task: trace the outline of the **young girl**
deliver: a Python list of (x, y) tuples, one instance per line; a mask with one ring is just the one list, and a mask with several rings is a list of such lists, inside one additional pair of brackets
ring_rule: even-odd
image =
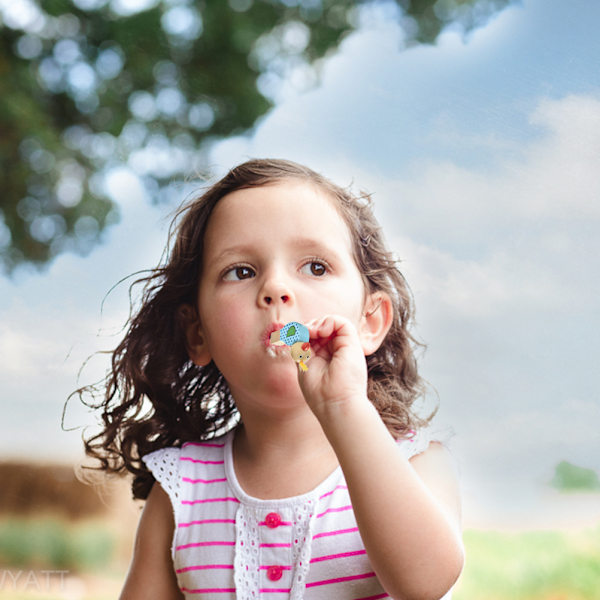
[[(438, 600), (447, 594), (463, 565), (457, 485), (448, 452), (411, 408), (421, 391), (408, 325), (413, 313), (407, 286), (386, 248), (368, 202), (358, 198), (309, 169), (284, 160), (253, 160), (236, 167), (182, 211), (170, 256), (148, 278), (139, 310), (132, 318), (126, 336), (115, 351), (101, 406), (104, 430), (86, 442), (86, 449), (109, 471), (132, 471), (134, 497), (146, 499), (122, 599), (309, 599), (370, 600), (387, 598)], [(297, 367), (285, 346), (272, 346), (270, 335), (292, 321), (307, 325), (312, 355), (306, 371)]]

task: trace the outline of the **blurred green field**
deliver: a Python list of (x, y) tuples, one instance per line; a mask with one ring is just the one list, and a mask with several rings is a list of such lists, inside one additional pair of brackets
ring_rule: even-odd
[(600, 600), (600, 524), (594, 528), (578, 531), (527, 531), (515, 533), (469, 530), (464, 535), (467, 557), (464, 572), (453, 596), (453, 600)]
[(0, 520), (0, 597), (9, 600), (31, 600), (38, 598), (57, 600), (104, 600), (117, 597), (127, 565), (122, 548), (122, 543), (129, 543), (112, 521), (100, 518), (72, 522), (57, 516), (38, 518), (5, 517)]
[(13, 519), (0, 521), (0, 556), (4, 564), (19, 567), (75, 571), (100, 570), (109, 566), (113, 559), (117, 542), (115, 532), (110, 530), (105, 522), (99, 521), (84, 522), (76, 525), (67, 523), (57, 518), (33, 519)]
[[(55, 518), (13, 519), (0, 520), (0, 597), (7, 600), (112, 600), (117, 597), (127, 566), (127, 549), (131, 543), (131, 531), (126, 533), (109, 520), (96, 519), (72, 523)], [(453, 596), (454, 600), (600, 600), (600, 526), (580, 531), (526, 531), (518, 533), (470, 530), (464, 533), (467, 556), (465, 569)]]

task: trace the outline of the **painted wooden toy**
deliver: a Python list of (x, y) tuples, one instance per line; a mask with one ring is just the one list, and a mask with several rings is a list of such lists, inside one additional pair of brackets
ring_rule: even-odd
[(274, 345), (286, 345), (290, 346), (292, 357), (301, 370), (305, 371), (309, 370), (305, 363), (311, 358), (311, 350), (309, 342), (309, 331), (307, 327), (297, 322), (289, 322), (279, 330), (273, 332), (270, 337), (270, 343)]

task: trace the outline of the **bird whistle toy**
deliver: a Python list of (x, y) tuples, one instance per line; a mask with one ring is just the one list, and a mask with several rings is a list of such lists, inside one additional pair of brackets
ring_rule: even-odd
[(305, 363), (311, 358), (311, 350), (309, 342), (309, 331), (307, 327), (297, 322), (289, 322), (279, 330), (273, 332), (270, 337), (270, 343), (277, 346), (286, 345), (290, 346), (291, 354), (292, 358), (303, 372), (309, 370)]

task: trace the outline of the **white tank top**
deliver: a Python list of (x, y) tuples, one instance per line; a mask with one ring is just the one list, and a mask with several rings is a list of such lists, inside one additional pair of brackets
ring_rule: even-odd
[[(164, 448), (142, 458), (171, 499), (175, 520), (172, 555), (179, 586), (187, 599), (218, 600), (332, 600), (373, 600), (390, 598), (382, 588), (369, 562), (356, 522), (343, 473), (339, 467), (312, 491), (304, 495), (277, 500), (264, 500), (248, 496), (239, 484), (233, 468), (232, 444), (234, 431), (207, 442), (185, 443), (182, 448)], [(413, 439), (397, 442), (400, 449), (407, 459), (424, 451), (431, 441), (447, 441), (450, 433), (428, 430), (419, 431)], [(450, 600), (450, 592), (443, 599)]]

